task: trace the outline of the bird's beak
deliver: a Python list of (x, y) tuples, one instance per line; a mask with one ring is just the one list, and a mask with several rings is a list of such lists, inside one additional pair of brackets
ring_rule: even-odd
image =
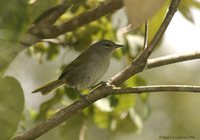
[(115, 48), (119, 48), (123, 47), (123, 45), (117, 44), (115, 44)]

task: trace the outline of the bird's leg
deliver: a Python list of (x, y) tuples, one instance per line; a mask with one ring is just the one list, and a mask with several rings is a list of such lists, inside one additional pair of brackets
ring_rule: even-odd
[(102, 85), (106, 85), (108, 83), (106, 81), (102, 81), (98, 83), (93, 86), (90, 87), (90, 89), (93, 89)]
[(75, 88), (76, 94), (81, 98), (85, 97), (83, 96), (85, 95), (81, 94), (77, 88)]
[(78, 96), (82, 99), (84, 99), (89, 105), (89, 102), (86, 97), (85, 95), (81, 94), (77, 88), (75, 88), (75, 90)]
[(114, 89), (115, 87), (116, 89), (115, 85), (111, 84), (111, 81), (109, 80), (105, 83), (106, 85), (106, 87), (110, 87)]

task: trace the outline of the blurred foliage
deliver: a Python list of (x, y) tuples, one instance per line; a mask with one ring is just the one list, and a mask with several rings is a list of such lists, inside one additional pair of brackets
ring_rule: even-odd
[[(16, 41), (18, 40), (20, 35), (24, 30), (24, 29), (27, 25), (28, 19), (27, 17), (29, 16), (28, 13), (28, 7), (27, 2), (26, 0), (16, 1), (18, 0), (14, 0), (12, 1), (1, 1), (0, 9), (0, 15), (1, 19), (0, 22), (1, 34), (0, 38), (6, 40), (12, 41)], [(10, 10), (7, 10), (8, 9)]]
[(63, 140), (67, 138), (68, 139), (79, 140), (80, 134), (82, 130), (85, 123), (84, 122), (85, 118), (86, 119), (84, 115), (81, 113), (79, 113), (75, 115), (71, 118), (64, 122), (64, 126), (63, 124), (59, 129), (60, 129), (60, 135), (62, 136)]
[[(143, 93), (139, 95), (117, 95), (106, 98), (97, 103), (93, 104), (82, 112), (73, 117), (60, 126), (59, 130), (62, 136), (71, 139), (78, 139), (80, 133), (85, 125), (87, 125), (87, 121), (91, 121), (100, 128), (112, 131), (114, 134), (118, 132), (136, 132), (141, 130), (142, 126), (142, 119), (146, 119), (150, 115), (150, 110), (147, 93)], [(9, 1), (1, 0), (0, 11), (0, 53), (0, 70), (6, 70), (6, 66), (10, 63), (12, 59), (22, 48), (19, 48), (19, 40), (34, 20), (44, 11), (60, 3), (62, 0), (36, 0), (35, 2), (32, 0), (21, 0), (19, 1), (15, 0)], [(109, 39), (115, 41), (120, 40), (118, 33), (119, 29), (113, 27), (111, 20), (112, 15), (108, 15), (81, 27), (73, 31), (50, 40), (44, 40), (27, 49), (27, 54), (31, 57), (39, 54), (41, 62), (43, 58), (49, 61), (55, 59), (62, 50), (60, 49), (72, 48), (78, 51), (82, 51), (87, 48), (95, 41), (103, 39)], [(13, 78), (1, 78), (0, 83), (0, 108), (0, 131), (1, 129), (0, 139), (7, 139), (12, 136), (19, 123), (24, 103), (23, 92), (18, 82)], [(55, 95), (48, 100), (41, 104), (39, 111), (34, 116), (34, 122), (45, 120), (62, 107), (77, 99), (77, 96), (74, 90), (70, 88), (65, 87), (57, 90)], [(126, 35), (122, 35), (122, 39), (125, 46), (122, 50), (117, 50), (113, 56), (118, 59), (125, 58), (125, 66), (131, 62), (143, 49), (143, 44), (133, 41), (134, 37), (140, 36), (143, 40), (144, 30), (144, 25), (142, 25)], [(75, 4), (64, 14), (60, 18), (55, 24), (60, 24), (82, 13), (99, 5), (103, 0), (82, 0)], [(168, 0), (163, 7), (149, 21), (149, 25), (148, 42), (150, 42), (158, 29), (167, 11), (169, 4)], [(182, 0), (179, 10), (186, 19), (193, 22), (191, 7), (200, 8), (200, 2), (193, 0)], [(127, 80), (123, 85), (124, 87), (143, 86), (147, 84), (145, 80), (139, 76), (135, 76)], [(143, 114), (139, 114), (136, 109), (137, 102), (136, 97), (140, 98), (143, 104)], [(121, 20), (127, 17), (120, 17)], [(0, 76), (4, 75), (1, 71)], [(65, 101), (67, 97), (69, 102)]]
[(0, 79), (0, 125), (0, 139), (2, 140), (6, 140), (10, 138), (17, 129), (19, 121), (20, 121), (21, 117), (24, 107), (24, 96), (23, 91), (20, 85), (20, 84), (15, 78), (11, 77), (6, 77), (2, 79)]
[(49, 112), (47, 112), (51, 110), (49, 109), (53, 109), (54, 105), (56, 105), (59, 101), (60, 103), (60, 101), (62, 98), (62, 93), (59, 92), (60, 90), (56, 93), (58, 94), (56, 94), (49, 100), (45, 102), (40, 105), (39, 113), (37, 115), (35, 119), (36, 121), (39, 120), (46, 120), (44, 119), (48, 118)]
[(191, 9), (191, 8), (195, 7), (193, 8), (198, 8), (199, 10), (200, 6), (200, 2), (196, 0), (192, 0), (188, 1), (189, 0), (184, 0), (180, 3), (179, 10), (181, 13), (188, 21), (193, 22), (194, 22), (193, 19)]

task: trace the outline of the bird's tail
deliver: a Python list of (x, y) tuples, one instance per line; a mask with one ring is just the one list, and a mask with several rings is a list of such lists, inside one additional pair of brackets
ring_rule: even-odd
[(50, 82), (39, 88), (31, 92), (33, 93), (40, 92), (44, 95), (48, 94), (50, 92), (56, 88), (64, 84), (64, 82), (60, 80), (55, 80), (51, 82)]

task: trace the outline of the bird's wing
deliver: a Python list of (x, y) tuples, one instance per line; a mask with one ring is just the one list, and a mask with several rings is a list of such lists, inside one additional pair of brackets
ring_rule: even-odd
[(88, 61), (89, 62), (91, 61), (89, 60), (91, 57), (90, 58), (91, 54), (92, 53), (87, 53), (86, 51), (84, 52), (80, 55), (68, 65), (66, 66), (59, 78), (59, 79), (63, 79), (64, 76), (67, 75), (68, 72), (73, 71), (73, 69), (74, 69), (79, 66), (83, 65), (87, 65)]

